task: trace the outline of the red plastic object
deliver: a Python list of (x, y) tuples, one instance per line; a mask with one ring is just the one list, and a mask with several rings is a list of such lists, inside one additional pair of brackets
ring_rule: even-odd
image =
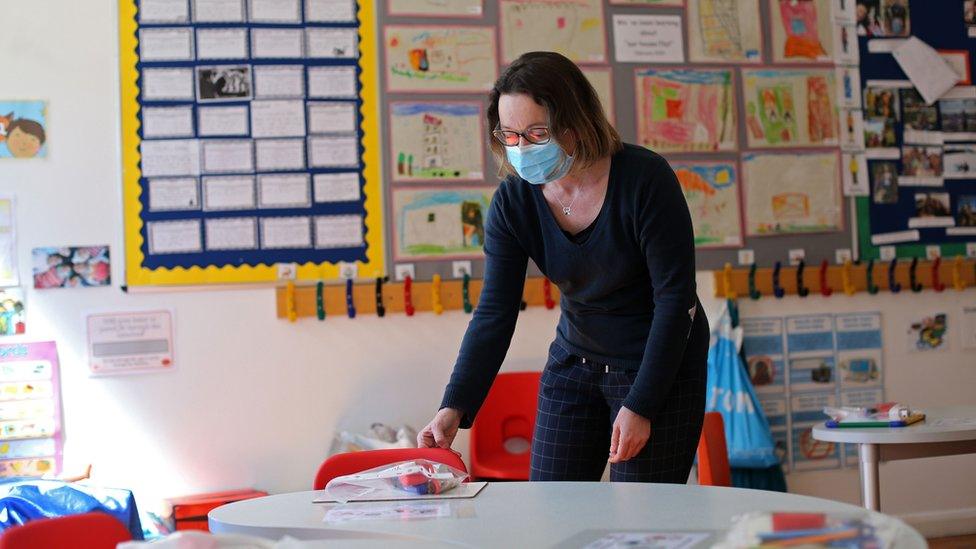
[(120, 521), (104, 513), (93, 512), (82, 514), (36, 520), (9, 529), (0, 536), (0, 549), (72, 548), (77, 549), (113, 549), (120, 543), (132, 540), (131, 534)]
[(330, 457), (321, 464), (314, 480), (313, 489), (318, 490), (323, 490), (330, 480), (340, 476), (354, 474), (385, 465), (416, 459), (425, 459), (452, 467), (466, 473), (467, 469), (460, 456), (453, 451), (441, 448), (398, 448), (396, 449), (372, 450), (339, 454)]
[(225, 504), (243, 500), (266, 496), (266, 492), (249, 489), (241, 489), (229, 491), (201, 494), (172, 498), (166, 500), (171, 508), (176, 530), (194, 530), (209, 531), (207, 516), (210, 510)]
[(541, 372), (500, 373), (491, 388), (485, 401), (477, 416), (470, 433), (471, 473), (477, 479), (528, 480), (531, 454), (528, 447), (521, 453), (510, 453), (505, 447), (505, 441), (515, 438), (523, 438), (530, 446), (537, 415), (537, 404)]
[(548, 278), (544, 278), (543, 282), (544, 304), (546, 308), (552, 310), (555, 306), (555, 302), (552, 297), (551, 288), (551, 283)]
[(703, 428), (697, 453), (698, 459), (698, 473), (700, 485), (731, 487), (731, 475), (724, 429), (724, 422), (719, 412), (707, 412), (704, 417)]
[(415, 312), (415, 309), (412, 302), (412, 279), (409, 275), (404, 278), (404, 288), (405, 310), (405, 314), (408, 316), (413, 316)]
[(772, 524), (774, 532), (797, 530), (806, 530), (821, 529), (826, 526), (826, 516), (822, 513), (791, 513), (777, 512), (772, 514)]
[(830, 297), (834, 291), (829, 287), (827, 279), (827, 275), (829, 264), (827, 260), (823, 260), (820, 267), (819, 279), (820, 281), (820, 290), (822, 295), (826, 297)]
[(937, 292), (943, 292), (946, 286), (940, 280), (940, 273), (941, 257), (935, 257), (933, 261), (931, 274), (932, 280), (933, 289)]

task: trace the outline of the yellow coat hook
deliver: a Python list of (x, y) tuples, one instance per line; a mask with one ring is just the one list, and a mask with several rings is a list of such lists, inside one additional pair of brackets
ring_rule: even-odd
[(289, 281), (286, 286), (286, 311), (288, 320), (293, 323), (297, 321), (297, 315), (295, 291), (296, 291), (294, 282)]
[(438, 274), (433, 275), (431, 290), (432, 309), (435, 314), (439, 315), (443, 313), (444, 309), (441, 299), (441, 276)]
[(966, 283), (962, 275), (962, 270), (964, 263), (963, 257), (957, 255), (953, 263), (952, 278), (954, 288), (958, 291), (962, 291), (966, 288)]
[(853, 262), (849, 259), (844, 262), (842, 272), (842, 284), (844, 293), (849, 296), (856, 294), (856, 288), (853, 282), (852, 271)]
[(736, 300), (737, 296), (732, 281), (732, 267), (731, 263), (726, 263), (724, 267), (723, 276), (723, 284), (725, 288), (725, 298), (731, 300)]

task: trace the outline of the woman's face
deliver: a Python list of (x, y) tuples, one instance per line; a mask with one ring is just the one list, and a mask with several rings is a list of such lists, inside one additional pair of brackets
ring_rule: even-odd
[[(530, 96), (523, 94), (502, 94), (499, 99), (498, 109), (499, 113), (499, 125), (501, 129), (523, 132), (529, 128), (542, 126), (549, 127), (548, 114), (545, 108), (534, 101)], [(552, 136), (568, 154), (575, 150), (575, 142), (568, 133), (563, 136)], [(522, 137), (519, 144), (523, 146), (528, 144)]]

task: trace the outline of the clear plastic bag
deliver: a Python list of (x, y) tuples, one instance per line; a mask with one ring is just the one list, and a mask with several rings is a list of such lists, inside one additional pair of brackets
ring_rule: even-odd
[(442, 494), (457, 487), (468, 478), (468, 474), (444, 464), (422, 459), (416, 459), (387, 465), (356, 474), (337, 477), (330, 481), (325, 488), (326, 494), (340, 503), (344, 503), (358, 499), (379, 499), (392, 496), (415, 495), (421, 496)]

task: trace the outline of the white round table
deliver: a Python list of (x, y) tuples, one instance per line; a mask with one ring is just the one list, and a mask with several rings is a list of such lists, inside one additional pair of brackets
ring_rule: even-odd
[[(324, 493), (314, 491), (289, 493), (231, 503), (209, 512), (209, 525), (212, 532), (242, 534), (274, 539), (288, 535), (301, 539), (329, 539), (361, 546), (372, 540), (375, 545), (406, 546), (524, 547), (579, 546), (599, 538), (601, 532), (630, 531), (708, 532), (714, 534), (713, 542), (721, 538), (734, 516), (750, 511), (798, 511), (848, 513), (859, 516), (872, 512), (852, 505), (806, 496), (763, 491), (690, 485), (644, 484), (629, 483), (514, 482), (490, 484), (474, 499), (413, 501), (411, 505), (424, 505), (443, 517), (412, 520), (366, 520), (335, 523), (325, 521), (329, 512), (340, 507), (336, 504), (312, 504), (313, 500)], [(896, 547), (900, 549), (925, 548), (926, 544), (920, 534), (899, 521), (900, 529)], [(349, 503), (342, 508), (371, 507), (375, 509), (392, 503)], [(585, 542), (586, 534), (596, 532), (590, 540)]]
[(927, 415), (924, 422), (896, 428), (828, 428), (823, 424), (814, 427), (812, 435), (815, 439), (828, 442), (858, 444), (862, 499), (864, 507), (876, 511), (880, 510), (880, 485), (879, 462), (929, 457), (976, 453), (976, 406), (954, 406), (920, 410)]

